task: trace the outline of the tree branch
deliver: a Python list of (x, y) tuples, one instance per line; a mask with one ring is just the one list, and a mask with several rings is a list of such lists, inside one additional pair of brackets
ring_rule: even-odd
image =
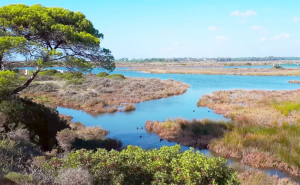
[(28, 87), (30, 84), (35, 78), (40, 71), (41, 69), (41, 67), (38, 67), (38, 68), (28, 80), (22, 85), (18, 87), (14, 90), (12, 91), (12, 95), (15, 94), (16, 94), (21, 91)]

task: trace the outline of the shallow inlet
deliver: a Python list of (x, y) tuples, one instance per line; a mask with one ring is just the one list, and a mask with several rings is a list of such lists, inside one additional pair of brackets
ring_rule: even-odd
[[(73, 121), (79, 121), (88, 126), (99, 126), (110, 131), (108, 137), (120, 139), (124, 145), (135, 145), (140, 146), (145, 149), (154, 148), (159, 148), (162, 146), (173, 146), (175, 143), (164, 140), (161, 143), (159, 137), (155, 134), (148, 134), (145, 129), (135, 129), (138, 127), (144, 127), (144, 125), (147, 120), (157, 121), (163, 121), (169, 118), (201, 119), (205, 118), (216, 119), (223, 119), (223, 116), (213, 113), (213, 111), (208, 108), (197, 107), (197, 102), (201, 96), (220, 90), (246, 89), (269, 90), (290, 90), (299, 88), (300, 84), (291, 84), (286, 81), (293, 80), (299, 80), (299, 77), (289, 76), (249, 76), (227, 75), (201, 75), (179, 74), (154, 74), (131, 71), (118, 71), (118, 69), (125, 69), (123, 68), (118, 68), (113, 74), (120, 73), (130, 77), (158, 78), (163, 79), (171, 79), (182, 81), (191, 85), (190, 89), (185, 94), (162, 99), (143, 102), (136, 104), (136, 110), (128, 113), (124, 112), (117, 112), (112, 114), (90, 115), (82, 111), (81, 111), (58, 107), (58, 111), (61, 113), (73, 116)], [(282, 172), (276, 169), (262, 169), (271, 175), (277, 175), (280, 177), (289, 177), (296, 181), (300, 182), (300, 179), (289, 175), (288, 173)], [(211, 155), (210, 150), (201, 150), (200, 152), (206, 155)], [(92, 73), (98, 73), (103, 70), (94, 69)], [(188, 149), (190, 147), (182, 146), (183, 151)], [(142, 134), (142, 138), (138, 137)], [(229, 159), (229, 163), (233, 161)]]

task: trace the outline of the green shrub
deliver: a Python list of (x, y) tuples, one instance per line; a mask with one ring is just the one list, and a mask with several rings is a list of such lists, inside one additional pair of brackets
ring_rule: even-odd
[(53, 76), (58, 73), (60, 73), (56, 70), (54, 69), (50, 69), (48, 70), (44, 70), (40, 72), (39, 71), (39, 75), (49, 76)]
[(109, 75), (108, 73), (104, 72), (100, 72), (100, 73), (96, 75), (99, 77), (105, 77)]
[(271, 68), (275, 69), (284, 69), (282, 66), (276, 65)]
[(82, 84), (84, 80), (79, 78), (75, 78), (75, 79), (68, 80), (65, 84), (66, 86), (71, 85), (81, 85)]
[(19, 184), (25, 184), (32, 183), (33, 181), (33, 176), (28, 174), (23, 174), (12, 172), (8, 173), (6, 176), (5, 174), (5, 179), (6, 179), (14, 183)]
[(51, 150), (53, 146), (57, 144), (56, 138), (55, 137), (58, 131), (62, 130), (69, 127), (68, 123), (64, 120), (60, 119), (58, 112), (55, 109), (46, 107), (45, 105), (35, 103), (30, 100), (25, 98), (13, 97), (8, 97), (0, 99), (0, 111), (5, 115), (6, 121), (1, 125), (3, 132), (8, 132), (14, 130), (18, 128), (23, 128), (27, 129), (30, 133), (30, 140), (34, 143), (40, 146), (46, 150)]
[(95, 184), (122, 184), (126, 185), (145, 184), (221, 184), (240, 184), (236, 172), (231, 168), (227, 166), (226, 160), (222, 158), (214, 158), (206, 157), (198, 152), (196, 152), (192, 149), (188, 151), (180, 152), (180, 146), (178, 145), (173, 147), (163, 147), (159, 150), (155, 149), (151, 150), (144, 150), (139, 147), (133, 146), (129, 146), (125, 149), (121, 151), (98, 149), (96, 152), (84, 150), (79, 150), (71, 152), (63, 158), (53, 158), (45, 164), (44, 168), (50, 172), (53, 171), (62, 171), (67, 169), (86, 168), (90, 173), (94, 175), (95, 180)]
[(112, 74), (114, 75), (109, 75), (105, 77), (107, 78), (118, 78), (125, 79), (124, 75), (120, 74)]
[(67, 73), (56, 73), (55, 76), (61, 79), (68, 80), (80, 79), (84, 77), (83, 76), (82, 72), (69, 72)]
[(27, 161), (33, 156), (40, 155), (41, 153), (37, 146), (29, 142), (19, 141), (17, 141), (3, 137), (0, 140), (0, 172), (17, 171), (21, 171)]
[(16, 73), (12, 71), (8, 71), (8, 70), (6, 71), (0, 71), (0, 89), (1, 93), (7, 92), (15, 88), (20, 85), (26, 80), (25, 78), (20, 76)]

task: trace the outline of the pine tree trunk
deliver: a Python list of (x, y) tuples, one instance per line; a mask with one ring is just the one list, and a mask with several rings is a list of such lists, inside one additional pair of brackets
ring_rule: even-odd
[(3, 61), (3, 56), (4, 55), (0, 54), (0, 71), (3, 70), (3, 62), (2, 59)]
[(35, 78), (40, 71), (41, 69), (39, 66), (38, 68), (28, 80), (22, 85), (18, 87), (14, 90), (13, 89), (12, 94), (16, 94), (21, 91), (28, 87), (30, 84)]

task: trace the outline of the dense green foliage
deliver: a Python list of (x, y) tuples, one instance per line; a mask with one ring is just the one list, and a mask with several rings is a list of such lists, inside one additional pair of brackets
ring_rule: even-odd
[(75, 64), (78, 63), (82, 64), (82, 60), (86, 59), (98, 62), (98, 67), (103, 67), (109, 70), (114, 70), (113, 58), (110, 54), (110, 51), (106, 49), (100, 49), (100, 40), (103, 36), (93, 25), (90, 21), (86, 19), (85, 15), (79, 12), (74, 12), (66, 9), (54, 7), (56, 8), (45, 7), (38, 4), (32, 6), (28, 6), (23, 4), (13, 4), (11, 5), (0, 7), (0, 12), (1, 30), (5, 30), (6, 35), (12, 35), (24, 38), (30, 42), (35, 43), (35, 47), (31, 48), (33, 56), (36, 57), (41, 58), (44, 63), (52, 60), (65, 58), (68, 61), (73, 60)]
[(34, 64), (38, 67), (36, 73), (21, 86), (15, 89), (12, 93), (15, 94), (25, 89), (34, 79), (38, 74), (42, 67), (48, 66), (49, 62), (58, 60), (62, 61), (67, 68), (72, 71), (80, 70), (88, 73), (94, 67), (100, 67), (112, 71), (115, 69), (114, 58), (109, 50), (104, 48), (100, 48), (100, 40), (103, 36), (93, 25), (90, 21), (86, 19), (85, 15), (79, 12), (75, 12), (61, 8), (50, 8), (37, 4), (32, 6), (28, 6), (23, 4), (13, 4), (11, 5), (0, 7), (0, 29), (3, 36), (0, 41), (4, 43), (3, 47), (10, 46), (2, 52), (0, 46), (0, 59), (2, 53), (9, 51), (11, 46), (14, 49), (25, 41), (31, 44), (27, 48), (26, 56), (35, 61)]
[(46, 164), (44, 168), (51, 172), (71, 168), (87, 168), (94, 177), (96, 181), (95, 184), (126, 184), (130, 185), (139, 184), (221, 184), (239, 184), (236, 174), (233, 169), (228, 167), (225, 159), (219, 158), (212, 158), (206, 157), (199, 153), (192, 150), (181, 152), (179, 145), (172, 147), (163, 147), (159, 150), (142, 150), (140, 147), (130, 146), (120, 152), (113, 150), (109, 152), (107, 150), (101, 149), (97, 150), (96, 152), (83, 150), (73, 151), (64, 158), (54, 158)]
[(40, 75), (49, 76), (53, 76), (57, 74), (59, 72), (57, 70), (53, 69), (47, 69), (49, 70), (44, 70), (39, 73)]
[(25, 80), (24, 77), (21, 77), (16, 73), (12, 71), (0, 71), (0, 94), (4, 93), (8, 91), (9, 91), (19, 85)]
[(13, 53), (20, 53), (25, 52), (26, 40), (25, 38), (21, 37), (3, 36), (1, 36), (0, 39), (0, 70), (2, 70), (3, 66), (3, 60), (9, 60)]
[(2, 121), (1, 127), (4, 132), (12, 131), (18, 128), (26, 128), (30, 133), (30, 140), (34, 143), (40, 146), (45, 150), (49, 150), (58, 143), (57, 142), (55, 137), (58, 131), (62, 130), (69, 127), (66, 121), (60, 119), (56, 110), (51, 108), (45, 107), (44, 105), (35, 103), (30, 100), (16, 97), (3, 97), (0, 100), (0, 112), (5, 115)]
[(68, 80), (80, 79), (83, 78), (83, 74), (80, 72), (70, 72), (68, 73), (56, 73), (55, 76), (61, 79)]

